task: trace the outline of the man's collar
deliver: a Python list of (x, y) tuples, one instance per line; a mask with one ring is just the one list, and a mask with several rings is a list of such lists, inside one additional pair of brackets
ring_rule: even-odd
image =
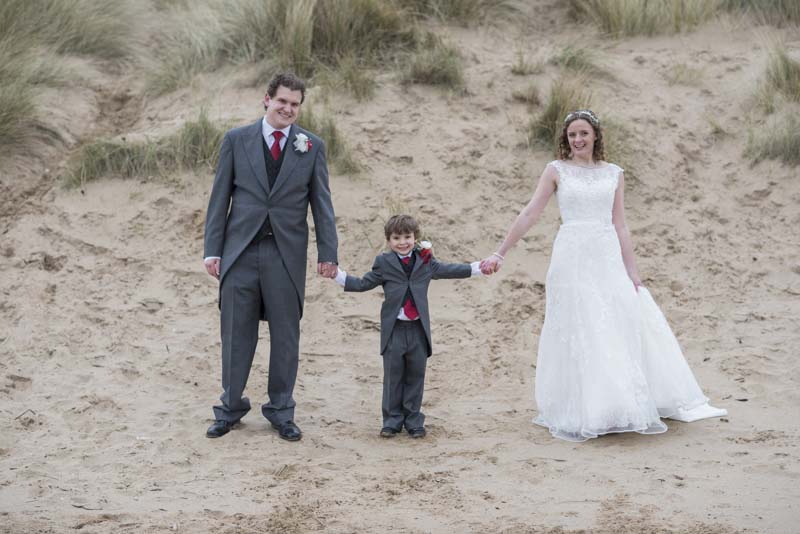
[[(277, 130), (277, 129), (271, 126), (267, 121), (265, 115), (262, 119), (262, 133), (266, 140), (273, 132)], [(283, 133), (284, 137), (288, 139), (289, 134), (291, 129), (291, 124), (285, 128), (280, 130)]]

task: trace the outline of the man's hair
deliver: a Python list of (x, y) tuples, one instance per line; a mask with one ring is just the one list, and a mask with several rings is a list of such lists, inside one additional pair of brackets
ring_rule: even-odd
[(385, 224), (384, 229), (386, 240), (388, 241), (392, 234), (402, 235), (403, 234), (413, 234), (415, 238), (419, 235), (419, 226), (416, 220), (411, 215), (399, 214), (391, 217)]
[(302, 80), (292, 73), (277, 73), (269, 82), (267, 90), (267, 94), (272, 98), (276, 95), (278, 88), (281, 86), (285, 87), (293, 91), (301, 91), (301, 105), (304, 100), (306, 87), (304, 81)]

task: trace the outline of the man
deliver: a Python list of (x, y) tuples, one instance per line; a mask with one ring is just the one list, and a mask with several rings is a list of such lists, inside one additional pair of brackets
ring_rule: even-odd
[(215, 421), (208, 429), (206, 435), (213, 438), (224, 436), (250, 410), (250, 401), (243, 395), (258, 340), (259, 320), (267, 320), (270, 329), (269, 402), (262, 406), (262, 412), (283, 439), (296, 442), (303, 435), (294, 421), (295, 402), (292, 395), (298, 369), (299, 325), (303, 309), (308, 239), (307, 213), (310, 204), (316, 230), (319, 275), (334, 279), (337, 271), (337, 237), (323, 140), (295, 125), (305, 94), (304, 82), (291, 74), (277, 74), (270, 82), (264, 100), (265, 116), (256, 123), (228, 131), (223, 138), (218, 167), (211, 192), (205, 228), (205, 267), (209, 274), (219, 279), (222, 353), (222, 387), (221, 404), (214, 407)]

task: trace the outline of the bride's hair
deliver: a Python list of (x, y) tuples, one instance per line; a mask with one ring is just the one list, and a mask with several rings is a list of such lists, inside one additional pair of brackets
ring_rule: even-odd
[(569, 113), (565, 118), (558, 144), (558, 155), (559, 159), (564, 160), (570, 159), (571, 151), (569, 141), (567, 135), (567, 129), (571, 123), (578, 119), (582, 119), (588, 122), (592, 127), (596, 137), (593, 148), (593, 161), (601, 161), (605, 159), (603, 136), (603, 132), (598, 118), (595, 113), (587, 109), (581, 109)]

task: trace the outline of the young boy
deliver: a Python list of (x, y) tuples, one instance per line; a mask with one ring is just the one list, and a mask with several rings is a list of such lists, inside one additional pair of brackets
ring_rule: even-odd
[(478, 261), (468, 264), (450, 264), (437, 261), (430, 253), (430, 249), (420, 249), (414, 246), (420, 230), (415, 219), (407, 215), (395, 215), (388, 220), (383, 228), (390, 251), (377, 256), (370, 272), (359, 278), (338, 270), (336, 281), (347, 291), (364, 292), (383, 285), (384, 299), (381, 310), (381, 331), (380, 352), (383, 357), (384, 373), (382, 408), (383, 424), (380, 435), (386, 438), (394, 437), (405, 427), (412, 439), (425, 437), (424, 416), (420, 410), (422, 401), (427, 358), (431, 355), (430, 321), (427, 293), (431, 279), (464, 278), (481, 274)]

